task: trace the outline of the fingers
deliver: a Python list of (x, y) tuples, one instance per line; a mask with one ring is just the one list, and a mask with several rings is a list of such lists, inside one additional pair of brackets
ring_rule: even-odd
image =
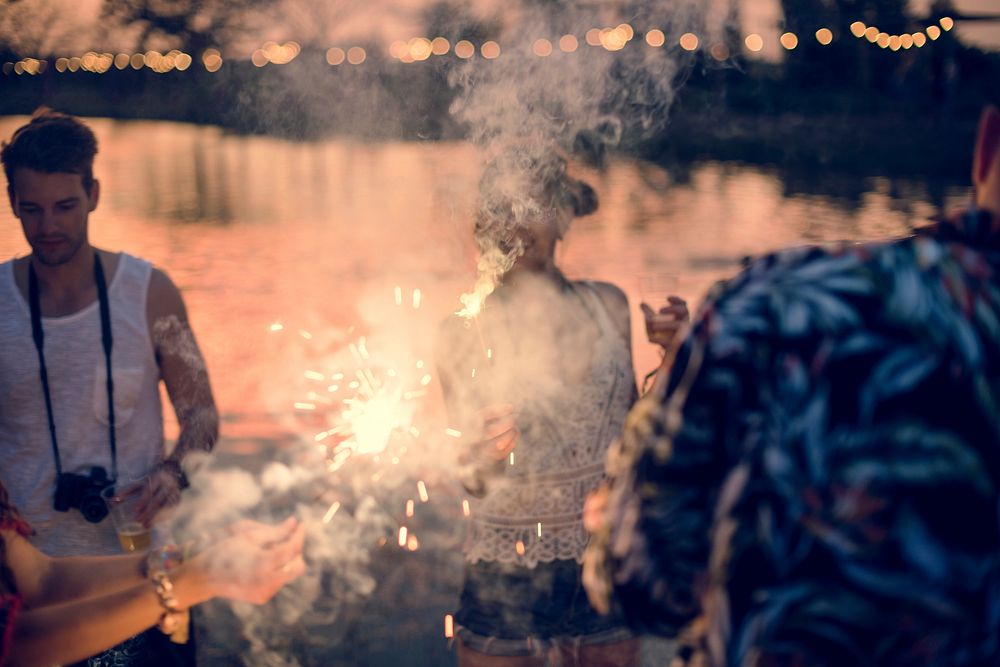
[(269, 524), (246, 519), (239, 521), (230, 528), (233, 533), (242, 536), (258, 546), (265, 547), (286, 541), (300, 525), (294, 517), (289, 517), (277, 524)]
[(491, 405), (484, 407), (479, 410), (480, 417), (486, 422), (490, 422), (499, 419), (509, 417), (515, 414), (515, 405), (504, 403)]
[(587, 496), (583, 511), (583, 523), (586, 530), (591, 533), (598, 531), (603, 526), (604, 520), (604, 514), (607, 504), (607, 498), (608, 490), (606, 486), (603, 486)]
[(285, 541), (276, 544), (267, 549), (268, 553), (268, 560), (271, 569), (278, 569), (301, 555), (305, 539), (305, 528), (302, 524), (297, 524), (294, 530)]

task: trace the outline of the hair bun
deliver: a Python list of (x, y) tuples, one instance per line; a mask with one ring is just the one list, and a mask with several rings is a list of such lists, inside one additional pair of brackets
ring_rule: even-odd
[(570, 187), (572, 194), (572, 209), (575, 217), (580, 217), (592, 214), (598, 209), (598, 197), (594, 188), (584, 181), (577, 179), (570, 179), (575, 182)]

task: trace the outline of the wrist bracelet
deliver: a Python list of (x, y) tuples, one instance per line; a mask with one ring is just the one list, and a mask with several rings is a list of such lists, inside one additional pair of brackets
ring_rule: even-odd
[(184, 490), (190, 487), (189, 481), (179, 461), (171, 458), (163, 459), (157, 466), (157, 469), (166, 471), (174, 475), (177, 480), (179, 489)]
[(173, 584), (165, 570), (159, 570), (151, 574), (151, 580), (163, 611), (157, 623), (157, 627), (165, 634), (172, 634), (178, 629), (185, 618), (185, 614), (173, 593)]

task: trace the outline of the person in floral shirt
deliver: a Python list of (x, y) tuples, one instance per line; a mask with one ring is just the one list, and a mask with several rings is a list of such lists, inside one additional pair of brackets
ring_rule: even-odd
[(679, 657), (713, 665), (1000, 665), (1000, 112), (989, 107), (981, 121), (973, 169), (975, 201), (968, 211), (893, 242), (790, 249), (757, 259), (709, 294), (669, 374), (631, 410), (622, 439), (607, 464), (613, 481), (586, 559), (586, 581), (596, 605), (618, 605), (634, 627), (689, 640)]

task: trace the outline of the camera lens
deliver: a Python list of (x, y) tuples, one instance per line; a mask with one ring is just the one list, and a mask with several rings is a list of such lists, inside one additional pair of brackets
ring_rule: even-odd
[(81, 499), (79, 508), (81, 513), (88, 522), (95, 523), (101, 522), (108, 515), (108, 509), (106, 504), (102, 497), (97, 493), (87, 492)]

